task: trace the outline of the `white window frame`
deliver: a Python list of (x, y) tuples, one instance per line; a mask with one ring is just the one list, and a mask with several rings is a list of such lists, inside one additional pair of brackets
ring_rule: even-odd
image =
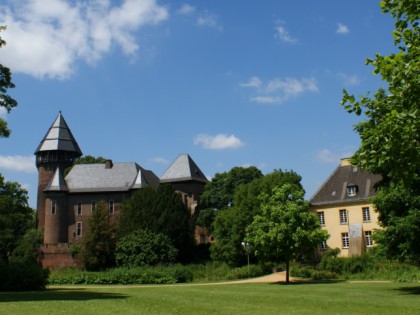
[(82, 235), (82, 222), (76, 222), (76, 237), (81, 237)]
[(319, 211), (318, 214), (318, 218), (321, 226), (325, 226), (325, 215), (324, 211)]
[(82, 215), (82, 202), (78, 201), (76, 207), (77, 211), (77, 215)]
[(350, 244), (349, 239), (349, 235), (346, 231), (345, 233), (341, 233), (342, 244), (342, 248), (344, 249), (348, 249)]
[(57, 210), (57, 204), (55, 200), (51, 200), (51, 207), (50, 211), (51, 209), (51, 214), (54, 215), (56, 214)]
[(347, 195), (350, 197), (356, 196), (357, 192), (357, 186), (355, 185), (350, 185), (352, 186), (347, 186)]
[(373, 246), (372, 233), (371, 231), (365, 231), (365, 242), (367, 247), (371, 247)]
[(363, 216), (363, 222), (371, 222), (370, 209), (369, 207), (364, 207), (362, 208)]
[(346, 209), (341, 209), (339, 210), (340, 224), (347, 224), (348, 222), (348, 214)]
[(321, 245), (320, 246), (320, 250), (324, 251), (328, 249), (328, 247), (326, 241), (322, 241)]

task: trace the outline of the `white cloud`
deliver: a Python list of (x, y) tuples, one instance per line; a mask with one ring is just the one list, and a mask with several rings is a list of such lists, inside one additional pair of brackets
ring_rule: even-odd
[(38, 78), (66, 79), (75, 71), (75, 62), (81, 60), (93, 65), (106, 53), (110, 51), (113, 45), (120, 47), (126, 55), (133, 56), (139, 48), (135, 38), (135, 32), (145, 25), (156, 24), (169, 18), (167, 8), (157, 5), (155, 0), (124, 0), (119, 7), (109, 0), (99, 0), (71, 2), (63, 0), (24, 0), (17, 2), (8, 0), (9, 6), (0, 5), (0, 25), (8, 25), (8, 30), (2, 34), (8, 45), (0, 51), (1, 62), (10, 67), (16, 72), (28, 74)]
[(178, 9), (177, 13), (185, 15), (188, 15), (194, 12), (195, 12), (195, 7), (188, 4), (183, 4), (179, 10)]
[(30, 173), (35, 172), (36, 172), (35, 161), (35, 160), (34, 156), (22, 156), (18, 155), (16, 156), (0, 156), (0, 169), (4, 169), (13, 171), (26, 172)]
[(241, 87), (248, 87), (255, 88), (258, 94), (251, 97), (251, 101), (259, 103), (274, 104), (279, 104), (308, 91), (311, 92), (318, 92), (319, 90), (315, 78), (304, 78), (300, 79), (292, 78), (274, 78), (264, 85), (258, 77), (254, 76), (249, 79), (248, 83), (240, 84)]
[(203, 134), (199, 134), (194, 139), (194, 145), (201, 145), (203, 148), (212, 150), (235, 149), (242, 147), (245, 143), (234, 135), (221, 134), (214, 136)]
[(336, 33), (341, 34), (346, 34), (350, 32), (349, 28), (345, 25), (341, 23), (338, 23), (337, 26)]
[(359, 77), (356, 75), (348, 75), (343, 73), (339, 73), (338, 76), (341, 81), (342, 81), (345, 86), (352, 86), (359, 85), (361, 81)]
[(340, 160), (340, 159), (345, 158), (352, 156), (352, 153), (350, 152), (333, 153), (328, 149), (324, 149), (319, 151), (318, 151), (316, 155), (316, 159), (320, 162), (324, 164), (338, 164)]
[(215, 15), (208, 12), (203, 13), (205, 14), (200, 15), (197, 19), (196, 23), (198, 26), (205, 27), (214, 28), (220, 30), (222, 30), (223, 29), (221, 25), (219, 24), (218, 17)]
[(282, 25), (278, 25), (274, 28), (275, 32), (274, 37), (286, 43), (292, 44), (297, 42), (297, 39), (291, 36), (288, 30)]
[(258, 77), (254, 76), (250, 78), (246, 83), (243, 83), (239, 86), (243, 87), (247, 87), (258, 88), (262, 85), (262, 82)]
[(162, 164), (165, 165), (169, 164), (169, 161), (167, 159), (160, 157), (155, 157), (151, 159), (150, 158), (150, 162), (158, 164)]

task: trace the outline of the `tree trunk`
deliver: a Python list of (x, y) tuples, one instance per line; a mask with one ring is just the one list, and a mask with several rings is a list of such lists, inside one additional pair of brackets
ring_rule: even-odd
[(288, 285), (289, 281), (289, 266), (290, 268), (289, 264), (289, 260), (286, 260), (286, 282)]

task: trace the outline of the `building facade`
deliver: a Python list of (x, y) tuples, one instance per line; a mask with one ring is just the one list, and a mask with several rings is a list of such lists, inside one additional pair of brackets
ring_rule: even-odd
[(381, 176), (369, 173), (351, 165), (349, 159), (341, 159), (340, 164), (323, 184), (310, 200), (310, 209), (317, 214), (322, 228), (328, 232), (330, 236), (328, 240), (320, 246), (320, 250), (323, 251), (329, 248), (337, 248), (341, 249), (340, 256), (346, 257), (363, 254), (369, 247), (374, 246), (371, 235), (374, 230), (380, 228), (378, 224), (378, 216), (369, 200), (375, 193), (375, 185), (381, 180)]
[[(183, 200), (193, 215), (207, 180), (206, 177), (188, 154), (182, 154), (175, 160), (160, 178), (151, 171), (143, 168), (136, 163), (114, 163), (110, 160), (99, 164), (74, 164), (75, 160), (82, 156), (82, 152), (64, 118), (61, 111), (42, 140), (35, 152), (38, 171), (37, 220), (37, 228), (44, 231), (44, 240), (41, 249), (41, 260), (44, 267), (55, 268), (81, 264), (71, 256), (69, 245), (80, 242), (89, 229), (89, 219), (95, 204), (101, 200), (107, 202), (112, 222), (117, 223), (121, 205), (124, 199), (129, 198), (133, 192), (143, 187), (156, 187), (162, 183), (168, 183), (174, 186), (175, 190), (182, 195)], [(71, 167), (69, 173), (64, 177), (65, 170)]]

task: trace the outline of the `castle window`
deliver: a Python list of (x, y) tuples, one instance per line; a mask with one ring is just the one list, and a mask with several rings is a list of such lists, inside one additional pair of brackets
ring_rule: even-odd
[(320, 246), (320, 249), (324, 251), (325, 250), (327, 250), (328, 246), (327, 248), (327, 244), (326, 241), (323, 241)]
[(325, 219), (324, 212), (322, 211), (320, 212), (318, 212), (318, 216), (319, 220), (321, 226), (324, 226), (325, 224)]
[(82, 222), (77, 222), (76, 225), (76, 237), (81, 237), (82, 235)]
[(77, 214), (80, 215), (82, 214), (82, 203), (81, 202), (77, 202)]
[(363, 209), (362, 207), (363, 215), (363, 221), (366, 222), (370, 222), (371, 220), (370, 214), (370, 210), (369, 207), (364, 207)]
[(357, 190), (358, 190), (356, 185), (349, 185), (351, 186), (347, 186), (347, 195), (350, 197), (355, 196), (357, 194)]
[(347, 210), (343, 209), (341, 210), (339, 210), (340, 220), (340, 224), (347, 224), (348, 220), (347, 215)]
[(349, 248), (349, 237), (348, 233), (341, 233), (342, 241), (342, 248), (345, 249)]
[(96, 201), (91, 201), (91, 209), (92, 213), (93, 211), (96, 207)]
[(114, 213), (114, 202), (113, 200), (109, 200), (109, 213), (112, 214)]
[(365, 231), (365, 242), (367, 247), (369, 247), (373, 246), (372, 236), (372, 232), (370, 231)]
[(57, 201), (53, 200), (51, 202), (51, 214), (56, 214), (56, 202)]

